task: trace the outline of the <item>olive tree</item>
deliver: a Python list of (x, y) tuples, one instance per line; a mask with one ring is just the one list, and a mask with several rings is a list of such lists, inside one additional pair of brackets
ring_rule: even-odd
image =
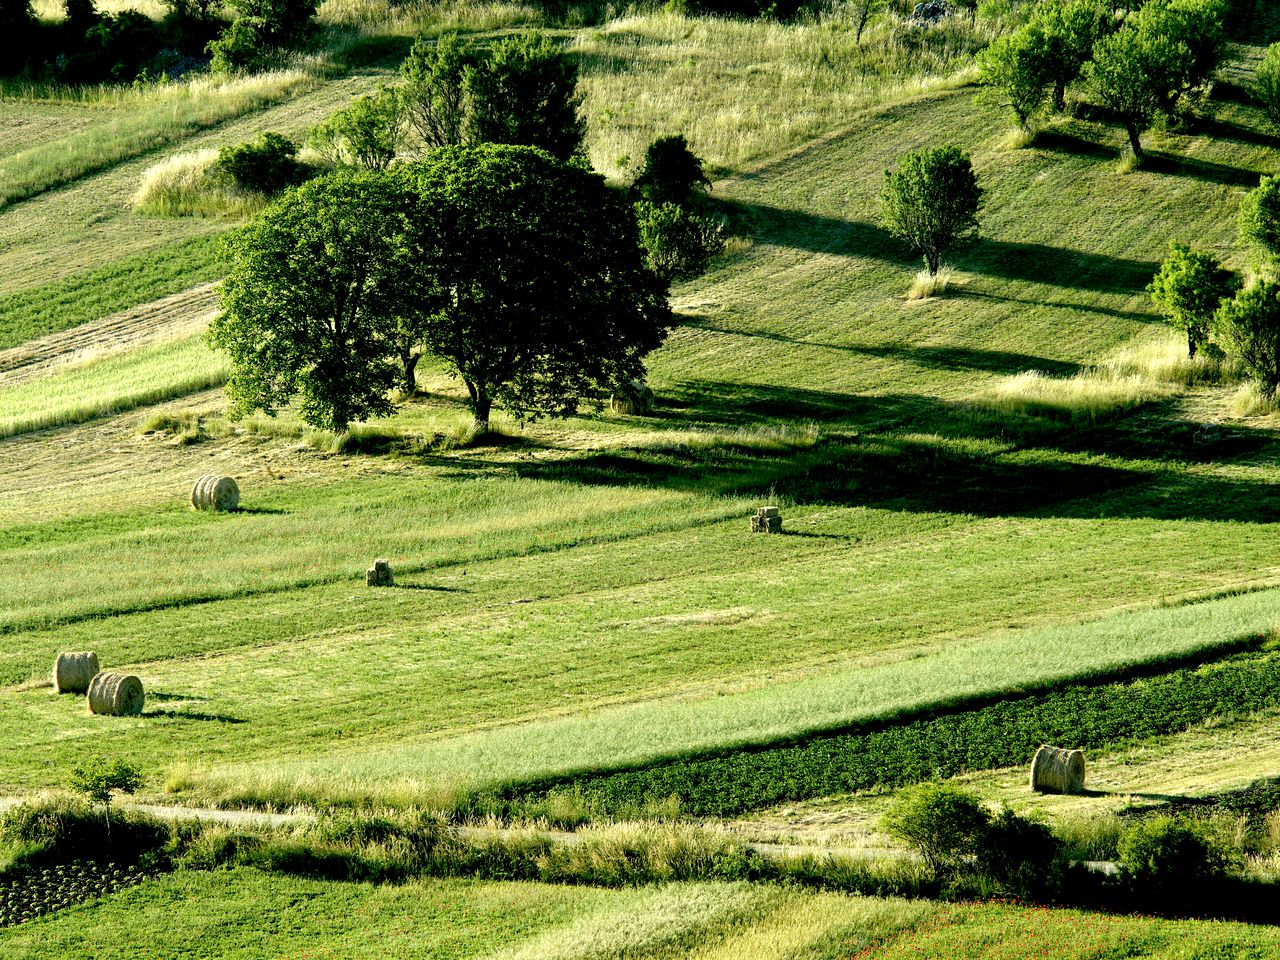
[(300, 396), (300, 416), (309, 424), (342, 432), (351, 421), (391, 412), (390, 390), (395, 383), (400, 314), (408, 297), (406, 285), (411, 276), (410, 224), (418, 219), (414, 195), (387, 174), (344, 172), (317, 179), (287, 193), (228, 241), (232, 265), (222, 289), (222, 309), (209, 328), (208, 342), (230, 355), (231, 371), (227, 391), (236, 415), (259, 409), (273, 416), (280, 407)]
[(495, 401), (523, 419), (571, 414), (584, 398), (620, 382), (643, 378), (645, 356), (662, 342), (671, 321), (663, 284), (644, 264), (631, 205), (596, 174), (531, 147), (491, 144), (440, 149), (406, 171), (420, 199), (415, 246), (417, 285), (411, 297), (420, 310), (414, 327), (426, 351), (450, 364), (465, 385), (478, 432), (486, 431)]
[(881, 213), (884, 226), (922, 256), (931, 276), (937, 276), (943, 254), (975, 236), (978, 229), (977, 215), (982, 204), (983, 193), (968, 154), (953, 145), (919, 150), (902, 157), (896, 170), (886, 172), (886, 180), (881, 199)]
[(1208, 340), (1213, 319), (1223, 301), (1234, 293), (1237, 286), (1235, 275), (1210, 253), (1194, 250), (1189, 246), (1175, 241), (1170, 243), (1169, 253), (1148, 287), (1153, 303), (1166, 317), (1173, 327), (1186, 333), (1189, 358), (1194, 358), (1199, 350)]
[(1245, 196), (1241, 202), (1238, 221), (1239, 236), (1242, 242), (1258, 246), (1271, 258), (1280, 257), (1280, 178), (1262, 175), (1259, 186)]
[(1238, 292), (1235, 297), (1223, 303), (1215, 319), (1215, 331), (1227, 354), (1239, 361), (1265, 398), (1274, 400), (1280, 381), (1280, 281), (1262, 280)]

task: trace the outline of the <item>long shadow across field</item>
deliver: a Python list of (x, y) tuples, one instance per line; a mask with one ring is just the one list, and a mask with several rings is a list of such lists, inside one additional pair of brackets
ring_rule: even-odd
[[(672, 442), (491, 463), (472, 459), (461, 470), (472, 472), (502, 466), (524, 477), (576, 484), (647, 487), (730, 495), (755, 495), (771, 491), (796, 503), (876, 507), (915, 512), (1077, 518), (1137, 518), (1271, 523), (1280, 521), (1280, 485), (1186, 472), (1184, 463), (1228, 460), (1276, 444), (1272, 435), (1243, 428), (1213, 428), (1177, 419), (1172, 403), (1155, 405), (1120, 420), (1085, 428), (1046, 418), (1016, 418), (916, 394), (869, 396), (798, 388), (692, 381), (670, 391), (652, 422), (660, 430), (665, 418), (673, 433)], [(818, 443), (784, 439), (776, 443), (732, 432), (703, 444), (689, 444), (684, 433), (695, 424), (731, 428), (764, 421), (813, 421), (823, 427)]]
[[(1024, 243), (984, 238), (954, 258), (960, 268), (992, 277), (1108, 293), (1141, 293), (1158, 267), (1158, 262), (1111, 256), (1035, 243)], [(735, 220), (758, 241), (823, 254), (845, 255), (875, 259), (907, 268), (918, 261), (901, 242), (880, 225), (765, 205), (734, 202), (728, 205)]]

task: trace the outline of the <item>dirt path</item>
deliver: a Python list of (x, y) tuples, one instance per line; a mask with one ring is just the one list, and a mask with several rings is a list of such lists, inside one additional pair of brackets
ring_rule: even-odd
[(10, 386), (40, 377), (66, 364), (104, 354), (202, 331), (216, 311), (218, 301), (217, 284), (208, 283), (141, 305), (119, 313), (0, 351), (0, 387)]

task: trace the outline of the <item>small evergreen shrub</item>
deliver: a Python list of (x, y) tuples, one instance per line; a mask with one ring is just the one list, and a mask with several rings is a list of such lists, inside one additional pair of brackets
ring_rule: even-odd
[(1224, 846), (1212, 839), (1203, 825), (1167, 816), (1157, 816), (1134, 824), (1123, 833), (1118, 843), (1118, 856), (1123, 873), (1139, 895), (1156, 899), (1184, 900), (1203, 889), (1204, 885), (1225, 875), (1232, 863), (1232, 856)]
[(688, 206), (701, 198), (704, 191), (711, 185), (703, 170), (703, 161), (693, 153), (682, 135), (656, 139), (647, 149), (644, 167), (633, 183), (632, 189), (635, 195), (656, 205), (669, 204)]
[(297, 160), (297, 146), (285, 136), (274, 132), (266, 132), (255, 140), (222, 149), (215, 165), (216, 171), (226, 176), (240, 189), (268, 194), (278, 193), (307, 179), (308, 167)]

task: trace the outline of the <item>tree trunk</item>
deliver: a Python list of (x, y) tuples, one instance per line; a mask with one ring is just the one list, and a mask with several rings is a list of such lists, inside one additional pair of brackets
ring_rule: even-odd
[(1136, 159), (1141, 162), (1145, 157), (1140, 140), (1140, 132), (1136, 126), (1131, 124), (1126, 127), (1131, 148)]
[(934, 251), (926, 253), (925, 258), (926, 265), (931, 277), (936, 276), (940, 268), (940, 252)]
[(1188, 353), (1189, 359), (1194, 360), (1197, 353), (1197, 339), (1193, 328), (1188, 327), (1187, 334)]
[(1059, 81), (1055, 83), (1053, 95), (1053, 105), (1056, 113), (1062, 113), (1065, 109), (1065, 82)]
[(484, 391), (477, 391), (473, 402), (474, 422), (474, 430), (477, 435), (488, 433), (492, 404), (492, 400)]
[(864, 29), (869, 18), (869, 13), (864, 12), (860, 17), (856, 31), (855, 42), (856, 45), (860, 45), (862, 34), (863, 36)]
[(403, 368), (403, 379), (402, 388), (406, 395), (411, 396), (417, 394), (416, 367), (422, 355), (408, 350), (401, 352), (401, 360)]

